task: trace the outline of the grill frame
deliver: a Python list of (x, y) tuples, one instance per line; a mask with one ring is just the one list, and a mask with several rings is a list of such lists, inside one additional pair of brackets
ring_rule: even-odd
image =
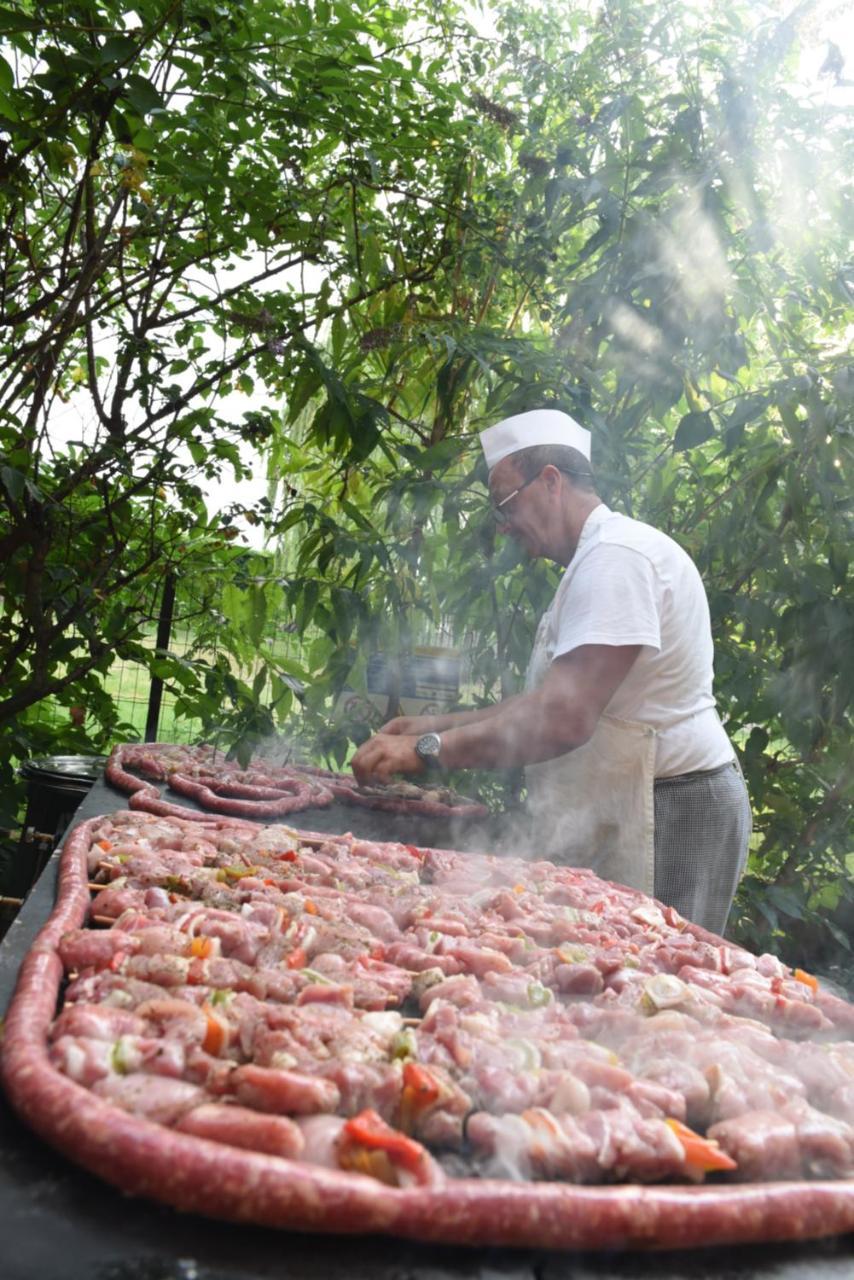
[[(465, 1249), (364, 1236), (355, 1241), (331, 1235), (307, 1235), (233, 1226), (179, 1213), (144, 1200), (131, 1200), (56, 1154), (17, 1120), (0, 1100), (0, 1201), (11, 1243), (2, 1266), (6, 1280), (49, 1280), (54, 1276), (125, 1280), (259, 1280), (286, 1274), (290, 1280), (540, 1280), (617, 1280), (646, 1276), (669, 1280), (718, 1280), (722, 1277), (764, 1280), (841, 1280), (854, 1272), (854, 1236), (784, 1245), (694, 1250), (676, 1253), (626, 1251), (594, 1255), (527, 1250)], [(58, 856), (57, 850), (0, 949), (0, 1008), (10, 999), (19, 964), (53, 906)], [(377, 820), (398, 817), (335, 807), (333, 811), (308, 811), (305, 826), (325, 812), (332, 829), (342, 830), (341, 813), (368, 821), (371, 828), (360, 833), (376, 839), (400, 839)], [(98, 781), (77, 812), (78, 821), (125, 807), (126, 798)], [(439, 843), (420, 830), (417, 843)]]

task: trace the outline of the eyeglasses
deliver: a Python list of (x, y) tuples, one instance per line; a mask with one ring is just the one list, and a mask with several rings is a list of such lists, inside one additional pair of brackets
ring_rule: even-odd
[[(504, 512), (503, 508), (526, 488), (541, 476), (542, 470), (498, 502), (491, 502), (489, 507), (493, 520), (499, 525), (507, 522), (509, 514)], [(592, 480), (592, 472), (575, 470), (564, 467), (556, 467), (557, 470), (566, 475), (580, 477), (585, 479)]]
[(501, 524), (506, 523), (509, 513), (505, 513), (503, 509), (510, 501), (519, 495), (522, 491), (540, 477), (541, 471), (537, 475), (526, 481), (500, 501), (490, 503), (490, 510), (492, 517), (497, 524)]

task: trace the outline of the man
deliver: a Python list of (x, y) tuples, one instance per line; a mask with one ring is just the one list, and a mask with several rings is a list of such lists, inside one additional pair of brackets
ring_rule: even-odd
[(358, 750), (351, 764), (359, 782), (440, 768), (525, 766), (535, 837), (531, 852), (571, 864), (591, 866), (601, 875), (652, 893), (688, 918), (720, 934), (746, 860), (751, 824), (746, 788), (712, 695), (713, 653), (708, 604), (698, 571), (686, 553), (664, 533), (610, 510), (596, 494), (590, 463), (590, 433), (559, 410), (539, 410), (511, 417), (481, 433), (493, 512), (501, 530), (515, 538), (532, 558), (548, 558), (566, 567), (552, 604), (539, 625), (524, 692), (484, 710), (393, 720)]

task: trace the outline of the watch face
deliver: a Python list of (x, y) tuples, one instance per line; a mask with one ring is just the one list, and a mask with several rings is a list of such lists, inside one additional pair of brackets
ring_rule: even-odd
[(438, 757), (441, 744), (441, 740), (438, 734), (433, 732), (422, 735), (417, 741), (415, 747), (416, 754), (424, 761), (430, 763), (438, 763)]

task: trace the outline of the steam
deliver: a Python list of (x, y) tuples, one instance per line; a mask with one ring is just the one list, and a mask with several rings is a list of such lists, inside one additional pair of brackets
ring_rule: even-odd
[(484, 1177), (529, 1182), (533, 1176), (529, 1152), (531, 1141), (530, 1129), (520, 1115), (506, 1114), (499, 1118), (483, 1117), (492, 1121), (489, 1134), (492, 1150), (482, 1163)]

